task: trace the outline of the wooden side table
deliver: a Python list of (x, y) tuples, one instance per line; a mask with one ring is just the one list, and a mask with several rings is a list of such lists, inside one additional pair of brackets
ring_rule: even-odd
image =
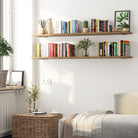
[(17, 114), (13, 115), (13, 120), (12, 133), (12, 137), (15, 138), (58, 138), (58, 125), (59, 119), (60, 119), (64, 116), (61, 114), (54, 114), (38, 115), (30, 115), (26, 113), (24, 114)]

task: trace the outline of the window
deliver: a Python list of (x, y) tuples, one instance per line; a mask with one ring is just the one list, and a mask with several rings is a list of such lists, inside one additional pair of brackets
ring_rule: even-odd
[[(2, 36), (3, 32), (3, 0), (0, 0), (0, 36)], [(0, 69), (2, 69), (3, 65), (2, 58), (0, 56)]]

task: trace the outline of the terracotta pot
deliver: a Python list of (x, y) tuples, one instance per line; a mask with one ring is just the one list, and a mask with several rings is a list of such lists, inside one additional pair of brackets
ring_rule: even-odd
[(41, 30), (40, 34), (45, 34), (45, 28), (41, 28)]
[(129, 32), (129, 28), (123, 28), (124, 33), (125, 32)]
[(87, 28), (83, 28), (83, 33), (88, 33), (89, 31), (89, 29)]

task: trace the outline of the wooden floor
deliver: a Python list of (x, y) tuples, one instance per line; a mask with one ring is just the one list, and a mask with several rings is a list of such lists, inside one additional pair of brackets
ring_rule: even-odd
[(1, 137), (4, 138), (12, 138), (12, 136), (7, 136), (5, 137)]

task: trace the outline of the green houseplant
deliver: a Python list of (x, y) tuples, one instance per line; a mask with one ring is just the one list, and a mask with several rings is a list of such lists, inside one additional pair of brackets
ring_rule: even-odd
[(83, 32), (86, 33), (89, 31), (88, 26), (88, 21), (84, 21), (83, 24)]
[(31, 110), (31, 107), (33, 101), (33, 109), (35, 112), (36, 108), (36, 101), (39, 97), (39, 87), (38, 89), (37, 85), (33, 84), (32, 84), (30, 89), (29, 87), (28, 94), (28, 98), (26, 100), (29, 104), (29, 110)]
[(117, 16), (117, 21), (119, 24), (117, 26), (120, 31), (129, 31), (129, 27), (131, 26), (127, 23), (129, 19), (129, 15), (128, 12), (121, 12), (119, 16)]
[[(9, 43), (8, 43), (6, 39), (0, 36), (0, 57), (7, 56), (11, 56), (13, 53), (13, 49)], [(8, 70), (0, 70), (0, 87), (6, 87), (6, 83), (7, 75)]]
[(46, 30), (45, 31), (46, 25), (46, 20), (42, 19), (38, 21), (40, 22), (39, 23), (41, 27), (41, 32), (39, 33), (44, 34), (45, 34)]
[(84, 56), (88, 56), (88, 48), (93, 45), (94, 45), (94, 42), (93, 42), (87, 38), (88, 39), (83, 38), (85, 39), (80, 40), (78, 44), (77, 45), (77, 49), (83, 49), (84, 51), (83, 57)]

